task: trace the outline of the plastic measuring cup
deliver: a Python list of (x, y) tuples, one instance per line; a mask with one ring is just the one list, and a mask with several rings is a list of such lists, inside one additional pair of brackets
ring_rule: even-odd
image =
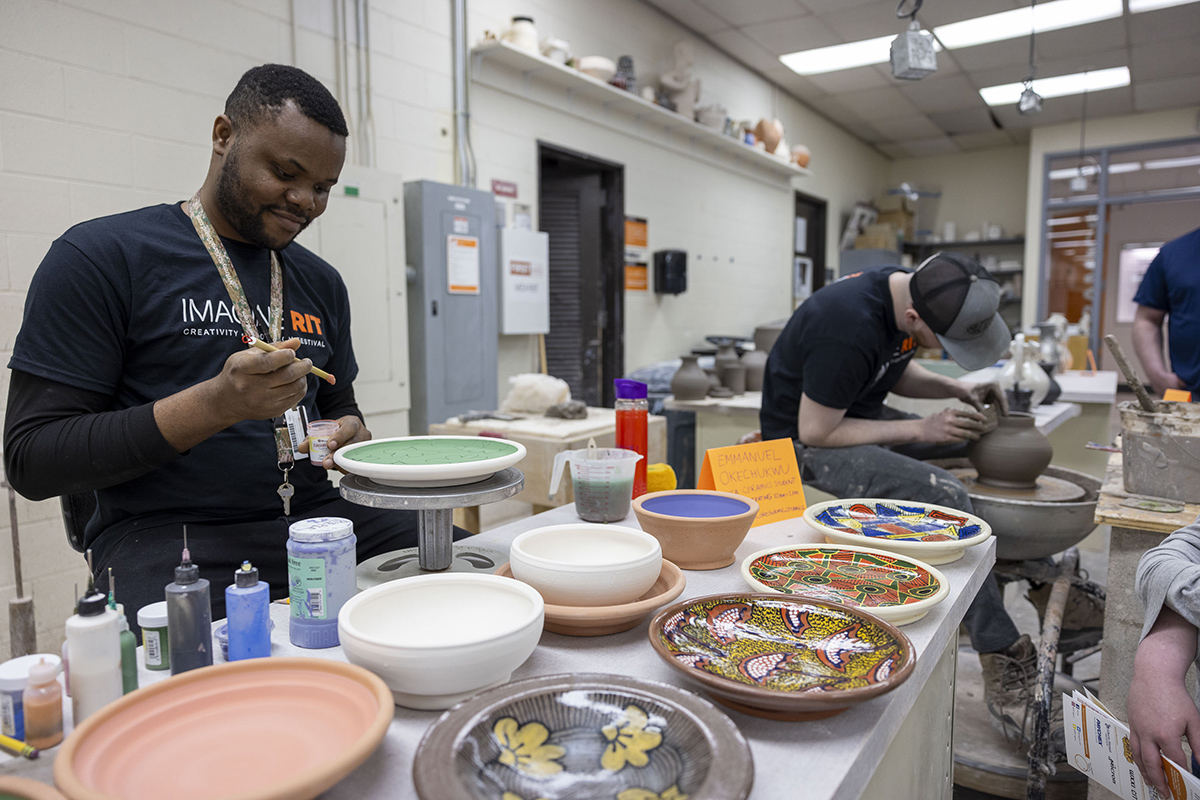
[(643, 457), (634, 451), (616, 448), (598, 448), (590, 452), (587, 448), (556, 453), (549, 494), (551, 500), (558, 491), (564, 464), (570, 464), (577, 514), (585, 521), (602, 523), (622, 520), (629, 514), (636, 464)]

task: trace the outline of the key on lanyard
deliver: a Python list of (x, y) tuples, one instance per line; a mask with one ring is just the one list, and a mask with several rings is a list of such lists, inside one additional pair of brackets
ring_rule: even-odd
[(285, 417), (278, 417), (273, 420), (274, 430), (274, 437), (277, 445), (278, 465), (283, 474), (283, 483), (278, 487), (277, 492), (283, 503), (285, 516), (290, 516), (291, 497), (295, 494), (295, 489), (289, 482), (289, 474), (294, 463), (292, 445)]

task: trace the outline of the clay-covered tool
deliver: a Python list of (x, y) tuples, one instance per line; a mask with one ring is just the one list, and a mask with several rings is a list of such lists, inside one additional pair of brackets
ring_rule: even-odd
[(1157, 410), (1153, 401), (1145, 389), (1140, 379), (1132, 368), (1125, 355), (1121, 346), (1113, 334), (1104, 335), (1104, 341), (1109, 348), (1127, 382), (1133, 390), (1140, 404), (1145, 411), (1153, 413)]

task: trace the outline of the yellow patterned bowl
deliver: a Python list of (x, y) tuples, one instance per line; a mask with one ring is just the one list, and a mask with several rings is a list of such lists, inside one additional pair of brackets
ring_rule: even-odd
[(753, 763), (748, 743), (730, 719), (702, 698), (663, 683), (607, 674), (548, 675), (515, 682), (482, 692), (444, 713), (423, 737), (413, 760), (413, 781), (421, 800), (532, 800), (536, 798), (687, 798), (691, 800), (745, 800), (753, 783)]
[(807, 720), (828, 717), (896, 688), (906, 680), (914, 667), (916, 654), (910, 641), (898, 628), (862, 610), (834, 602), (769, 594), (733, 594), (708, 595), (674, 604), (660, 612), (649, 625), (649, 639), (657, 654), (691, 683), (698, 685), (725, 706), (756, 716), (784, 720)]

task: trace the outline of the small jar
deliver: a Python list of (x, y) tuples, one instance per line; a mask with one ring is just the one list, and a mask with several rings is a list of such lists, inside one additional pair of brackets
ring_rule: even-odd
[(515, 46), (534, 53), (539, 53), (538, 36), (533, 18), (529, 16), (513, 16), (510, 29), (505, 33), (504, 38)]
[(323, 465), (324, 459), (329, 456), (328, 440), (336, 431), (338, 427), (338, 422), (334, 420), (317, 420), (309, 422), (307, 430), (310, 462), (319, 466)]
[(167, 608), (165, 600), (142, 607), (138, 612), (137, 620), (142, 632), (144, 663), (146, 669), (156, 671), (170, 669), (170, 653), (169, 649)]
[(289, 638), (293, 645), (305, 648), (324, 648), (338, 645), (337, 617), (342, 605), (357, 592), (355, 575), (356, 561), (356, 539), (351, 521), (344, 518), (324, 517), (301, 520), (290, 525), (287, 545), (290, 607)]
[(0, 664), (0, 734), (24, 741), (26, 734), (25, 728), (24, 695), (28, 682), (30, 669), (43, 660), (52, 665), (57, 672), (61, 662), (59, 656), (48, 654), (35, 654), (15, 658)]
[(62, 688), (56, 679), (60, 666), (41, 657), (38, 663), (29, 669), (28, 684), (24, 696), (25, 724), (25, 743), (40, 750), (55, 746), (63, 740)]

